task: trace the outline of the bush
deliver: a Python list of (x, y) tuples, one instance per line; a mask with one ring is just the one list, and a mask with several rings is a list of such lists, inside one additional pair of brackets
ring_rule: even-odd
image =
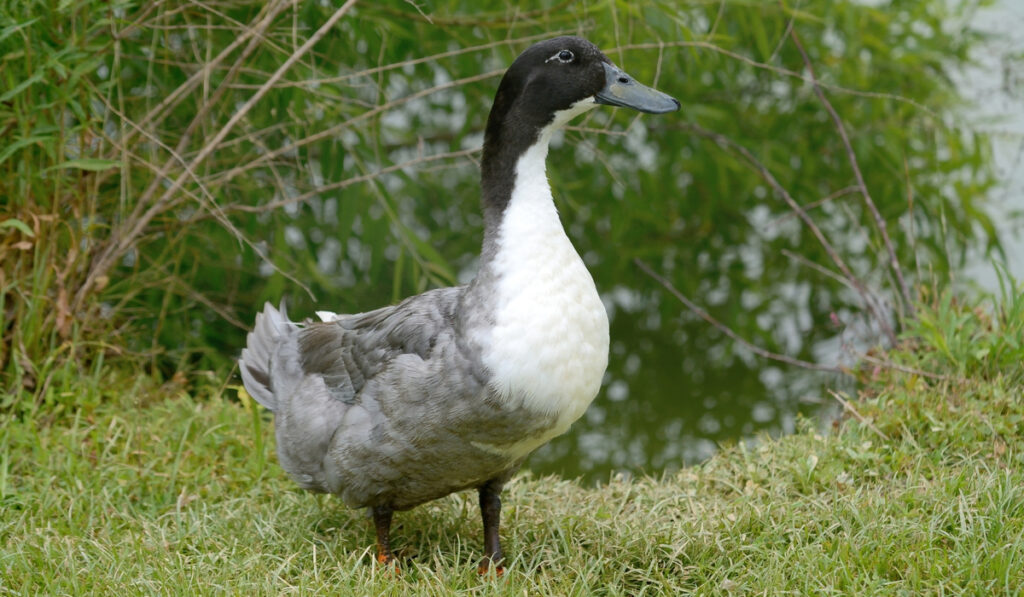
[[(235, 2), (222, 4), (74, 1), (0, 3), (0, 128), (6, 141), (0, 152), (0, 192), (8, 209), (0, 225), (3, 409), (20, 412), (78, 402), (69, 380), (103, 371), (110, 358), (160, 377), (203, 368), (224, 371), (231, 365), (256, 305), (288, 295), (303, 313), (315, 298), (339, 311), (359, 310), (470, 276), (480, 236), (475, 158), (489, 103), (502, 70), (529, 42), (559, 33), (584, 33), (630, 72), (683, 100), (680, 118), (637, 123), (611, 111), (595, 113), (587, 122), (567, 135), (582, 142), (556, 151), (560, 167), (550, 171), (571, 236), (605, 290), (619, 284), (655, 297), (654, 283), (635, 274), (634, 257), (652, 261), (683, 291), (708, 296), (719, 316), (750, 337), (777, 344), (771, 321), (778, 310), (798, 301), (818, 320), (841, 308), (864, 309), (865, 298), (786, 256), (784, 249), (816, 263), (833, 263), (741, 151), (745, 148), (810, 215), (870, 288), (893, 288), (887, 252), (859, 193), (849, 158), (789, 31), (796, 32), (843, 125), (899, 260), (942, 271), (956, 266), (966, 245), (996, 242), (981, 202), (990, 183), (987, 139), (952, 125), (959, 101), (948, 75), (964, 64), (979, 35), (942, 26), (975, 3), (916, 0), (875, 7), (851, 0), (784, 5), (746, 1), (583, 6), (555, 4), (524, 12), (501, 3), (435, 2), (429, 15), (410, 3), (361, 3), (347, 11), (307, 50), (303, 46), (340, 8), (319, 3)], [(644, 308), (653, 316), (676, 317), (677, 305), (652, 297)], [(782, 292), (786, 284), (813, 284), (814, 294)], [(760, 300), (743, 302), (747, 287), (761, 288)]]

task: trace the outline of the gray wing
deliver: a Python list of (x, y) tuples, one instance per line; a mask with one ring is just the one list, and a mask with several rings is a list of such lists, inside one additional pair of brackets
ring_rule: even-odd
[(514, 442), (554, 423), (506, 406), (493, 398), (487, 386), (487, 373), (457, 327), (462, 288), (446, 288), (426, 292), (396, 305), (361, 314), (341, 316), (330, 322), (310, 322), (296, 328), (291, 340), (280, 345), (273, 371), (278, 457), (284, 469), (304, 488), (339, 494), (350, 506), (387, 505), (396, 509), (408, 508), (464, 488), (474, 487), (516, 469), (522, 456), (510, 457), (480, 447), (493, 442)]
[(462, 288), (443, 288), (420, 294), (393, 306), (361, 314), (339, 316), (332, 322), (308, 322), (295, 334), (295, 361), (302, 380), (287, 397), (278, 395), (277, 423), (278, 453), (282, 466), (304, 487), (339, 494), (348, 504), (359, 506), (383, 502), (398, 507), (438, 497), (475, 480), (479, 472), (467, 476), (439, 470), (467, 449), (464, 432), (478, 421), (479, 401), (486, 391), (478, 365), (458, 345), (454, 316)]
[(399, 304), (360, 314), (338, 316), (333, 322), (310, 322), (298, 335), (299, 358), (304, 374), (321, 376), (333, 398), (348, 404), (355, 403), (366, 382), (392, 366), (395, 359), (402, 355), (414, 355), (422, 359), (429, 359), (439, 342), (454, 340), (454, 313), (463, 287), (432, 290), (405, 300)]

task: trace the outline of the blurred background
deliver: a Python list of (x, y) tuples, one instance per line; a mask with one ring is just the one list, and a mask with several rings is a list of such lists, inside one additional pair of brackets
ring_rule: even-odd
[[(723, 444), (825, 423), (834, 404), (825, 388), (854, 386), (844, 371), (873, 346), (899, 342), (898, 318), (914, 300), (934, 300), (924, 288), (999, 289), (1007, 273), (1024, 277), (1022, 153), (1024, 149), (1024, 6), (1014, 0), (557, 2), (363, 2), (346, 9), (330, 2), (69, 2), (0, 2), (0, 311), (3, 317), (0, 365), (3, 416), (44, 418), (88, 411), (142, 378), (216, 400), (237, 400), (235, 360), (261, 303), (285, 299), (293, 316), (369, 310), (425, 290), (472, 280), (482, 234), (477, 165), (488, 108), (504, 68), (530, 43), (559, 34), (585, 35), (636, 78), (680, 99), (682, 111), (658, 119), (610, 109), (592, 111), (553, 141), (548, 173), (564, 226), (595, 278), (611, 319), (612, 357), (599, 397), (573, 429), (536, 453), (527, 465), (535, 471), (602, 481), (614, 473), (655, 474), (705, 459)], [(752, 347), (819, 365), (816, 371), (758, 356)], [(103, 391), (84, 395), (74, 389), (84, 376), (101, 380)], [(680, 302), (671, 287), (722, 324), (717, 328)]]

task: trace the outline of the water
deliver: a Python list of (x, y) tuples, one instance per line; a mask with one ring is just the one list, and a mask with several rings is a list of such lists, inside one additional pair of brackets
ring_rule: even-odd
[[(705, 322), (693, 318), (680, 303), (680, 317), (664, 320), (656, 304), (667, 297), (639, 296), (625, 288), (602, 289), (611, 314), (613, 354), (602, 392), (581, 420), (569, 432), (533, 454), (528, 465), (534, 472), (581, 478), (589, 482), (602, 482), (615, 473), (658, 474), (707, 459), (724, 443), (755, 441), (759, 436), (792, 433), (800, 416), (817, 425), (836, 410), (826, 388), (850, 389), (851, 379), (785, 366), (753, 355), (742, 348), (729, 348), (725, 338)], [(964, 116), (976, 129), (994, 133), (994, 163), (1001, 183), (992, 195), (991, 210), (1006, 253), (1008, 271), (1024, 280), (1024, 225), (1019, 215), (1024, 206), (1024, 109), (1019, 92), (1024, 85), (1024, 69), (1010, 67), (999, 57), (1024, 50), (1024, 2), (1005, 0), (975, 14), (975, 25), (984, 30), (1007, 35), (1007, 39), (975, 52), (976, 67), (964, 71), (958, 83), (967, 98), (975, 104)], [(836, 335), (809, 348), (819, 363), (851, 363), (871, 334)], [(829, 321), (805, 322), (806, 313), (785, 311), (789, 303), (781, 301), (776, 325), (783, 329), (791, 350), (807, 349), (800, 343), (809, 326), (828, 327)], [(989, 258), (975, 252), (965, 271), (957, 275), (962, 286), (998, 290), (997, 276)], [(770, 286), (762, 295), (776, 290)]]
[[(991, 133), (994, 140), (993, 161), (1001, 183), (992, 196), (992, 213), (1007, 256), (1005, 266), (1016, 279), (1024, 279), (1024, 220), (1019, 216), (1024, 210), (1024, 66), (1010, 64), (1002, 57), (1015, 54), (1024, 56), (1024, 37), (1020, 33), (1024, 27), (1024, 3), (1017, 0), (1003, 0), (978, 12), (974, 20), (977, 27), (1002, 37), (988, 49), (980, 49), (972, 55), (978, 67), (968, 69), (957, 82), (974, 107), (967, 116), (977, 129)], [(990, 291), (998, 291), (998, 279), (989, 259), (977, 254), (965, 272), (965, 278)]]
[[(534, 454), (527, 465), (535, 471), (600, 482), (617, 472), (657, 474), (708, 459), (721, 445), (794, 432), (802, 419), (820, 426), (837, 407), (827, 388), (851, 389), (851, 381), (760, 358), (690, 311), (632, 263), (637, 256), (755, 345), (826, 365), (849, 364), (880, 335), (854, 307), (861, 298), (782, 252), (789, 249), (819, 265), (829, 260), (806, 229), (743, 160), (695, 133), (696, 123), (746, 145), (805, 206), (815, 202), (814, 219), (871, 288), (890, 287), (880, 248), (873, 245), (856, 195), (822, 201), (851, 180), (844, 152), (820, 103), (804, 84), (702, 50), (694, 56), (680, 50), (660, 66), (665, 84), (687, 102), (680, 113), (662, 117), (596, 110), (552, 148), (548, 171), (567, 230), (591, 271), (610, 315), (612, 343), (609, 369), (597, 400), (570, 432)], [(272, 250), (289, 270), (305, 265), (317, 271), (301, 277), (322, 297), (318, 307), (343, 312), (360, 312), (456, 280), (466, 282), (475, 274), (482, 226), (478, 208), (478, 168), (472, 159), (423, 163), (397, 174), (291, 205), (283, 215), (294, 218)], [(376, 125), (348, 127), (297, 161), (314, 165), (289, 179), (299, 190), (425, 156), (480, 146), (486, 104), (491, 101), (497, 76), (476, 84), (447, 89), (390, 108)], [(947, 188), (921, 179), (939, 169), (954, 170), (969, 160), (969, 149), (952, 159), (920, 137), (905, 139), (894, 117), (903, 104), (840, 93), (831, 96), (848, 120), (869, 184), (886, 214), (905, 212), (904, 182), (891, 171), (903, 149), (924, 173), (914, 181), (920, 195), (917, 224), (931, 227), (933, 237), (919, 231), (914, 239), (934, 240), (939, 200), (961, 200)], [(1021, 163), (1024, 115), (1012, 91), (1021, 87), (1019, 71), (1008, 75), (997, 57), (1020, 46), (1020, 35), (977, 55), (979, 66), (962, 73), (961, 86), (980, 106), (964, 117), (978, 129), (1006, 131), (996, 139), (996, 166), (1006, 183), (993, 194), (993, 214), (1010, 255), (1024, 256), (1019, 224), (1007, 216), (1021, 205)], [(480, 68), (478, 58), (468, 55), (462, 63), (438, 61), (337, 88), (354, 94), (353, 103), (384, 104), (412, 96), (430, 80), (439, 86)], [(1006, 0), (976, 15), (980, 26), (1009, 33), (1021, 30), (1024, 2)], [(265, 267), (261, 272), (275, 283), (264, 294), (293, 300), (292, 314), (312, 313), (312, 303)], [(327, 122), (344, 121), (350, 113), (328, 101), (294, 137), (321, 133)], [(984, 255), (974, 255), (959, 279), (995, 288), (995, 277)], [(904, 76), (878, 76), (847, 60), (841, 76), (880, 81), (879, 88), (900, 89)], [(820, 55), (844, 56), (842, 36), (832, 33), (803, 41)], [(411, 265), (413, 253), (444, 271), (430, 279)], [(901, 28), (934, 34), (914, 16), (897, 18)], [(380, 41), (373, 32), (346, 31), (369, 48)], [(629, 68), (654, 54), (623, 52)], [(1024, 259), (1010, 259), (1012, 272), (1024, 279)], [(909, 119), (942, 139), (932, 122)], [(991, 115), (1012, 113), (1013, 120), (994, 122)], [(394, 58), (420, 56), (419, 46)], [(400, 226), (384, 213), (399, 213)], [(696, 19), (695, 31), (711, 26)], [(927, 77), (913, 80), (928, 89)], [(508, 64), (496, 58), (490, 69)], [(908, 225), (904, 217), (892, 229)]]

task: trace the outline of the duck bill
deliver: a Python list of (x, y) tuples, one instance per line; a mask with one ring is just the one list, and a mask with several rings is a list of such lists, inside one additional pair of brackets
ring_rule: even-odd
[(609, 63), (603, 63), (606, 77), (605, 87), (595, 95), (595, 101), (599, 104), (632, 108), (642, 112), (658, 114), (675, 111), (680, 108), (680, 104), (677, 100), (666, 94), (636, 82), (635, 79), (613, 64)]

